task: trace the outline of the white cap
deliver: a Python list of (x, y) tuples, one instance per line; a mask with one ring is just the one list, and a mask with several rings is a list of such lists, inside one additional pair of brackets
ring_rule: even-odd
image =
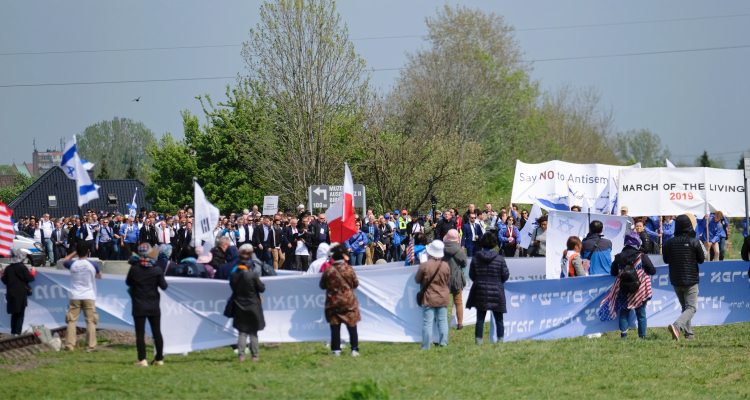
[(440, 240), (435, 240), (427, 247), (426, 251), (429, 255), (436, 258), (440, 258), (444, 257), (444, 247), (445, 247), (444, 243)]
[(296, 208), (300, 209), (304, 209), (305, 206), (302, 204), (301, 204)]

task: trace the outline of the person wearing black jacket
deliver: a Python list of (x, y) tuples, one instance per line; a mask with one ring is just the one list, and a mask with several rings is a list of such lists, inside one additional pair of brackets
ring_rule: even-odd
[(173, 257), (175, 261), (179, 263), (183, 259), (182, 252), (186, 247), (190, 246), (191, 241), (192, 237), (192, 224), (188, 222), (180, 228), (175, 236), (176, 242), (176, 248), (174, 248), (175, 255)]
[(452, 212), (446, 211), (442, 220), (438, 221), (435, 230), (435, 240), (442, 240), (449, 230), (454, 229), (459, 230), (456, 220), (453, 217)]
[(269, 248), (272, 254), (273, 259), (273, 263), (274, 269), (278, 269), (284, 264), (285, 260), (284, 244), (283, 231), (281, 227), (281, 219), (274, 219), (271, 227), (272, 231), (272, 235), (269, 240)]
[(51, 239), (53, 245), (54, 261), (56, 261), (50, 265), (55, 266), (57, 261), (65, 257), (66, 255), (65, 242), (67, 239), (66, 235), (62, 227), (62, 223), (60, 222), (55, 223), (56, 229), (52, 232)]
[(11, 250), (11, 260), (12, 264), (8, 265), (2, 272), (0, 279), (6, 286), (6, 293), (5, 298), (7, 305), (6, 312), (11, 315), (11, 336), (17, 336), (21, 334), (23, 325), (25, 310), (28, 304), (27, 300), (28, 294), (26, 289), (27, 285), (35, 280), (36, 269), (32, 265), (31, 273), (24, 263), (26, 255), (22, 250), (16, 249)]
[[(641, 235), (636, 232), (632, 232), (624, 237), (624, 242), (625, 246), (621, 252), (615, 256), (611, 266), (611, 275), (617, 277), (620, 273), (627, 265), (631, 264), (635, 265), (639, 256), (641, 260), (640, 266), (647, 275), (654, 275), (656, 270), (648, 256), (644, 255), (643, 247), (641, 241)], [(640, 338), (645, 338), (647, 326), (646, 307), (648, 299), (644, 299), (642, 303), (634, 309), (636, 313), (636, 317), (638, 324), (638, 334)], [(627, 338), (628, 334), (630, 309), (626, 307), (619, 310), (619, 324), (621, 332), (621, 338)], [(626, 293), (620, 292), (618, 296), (628, 295)], [(641, 281), (639, 288), (645, 284), (645, 281)]]
[(330, 230), (326, 222), (326, 215), (322, 212), (315, 221), (311, 224), (310, 235), (311, 243), (308, 247), (310, 252), (310, 257), (313, 262), (317, 256), (317, 250), (320, 244), (323, 243), (331, 244)]
[(408, 246), (414, 234), (421, 232), (424, 232), (424, 224), (419, 221), (419, 213), (416, 209), (411, 212), (411, 221), (407, 223), (406, 228), (406, 245)]
[(297, 226), (298, 220), (295, 218), (291, 218), (289, 225), (283, 228), (282, 248), (285, 254), (285, 260), (282, 269), (295, 269), (296, 264), (295, 255), (296, 243), (295, 238), (297, 234)]
[(247, 336), (250, 335), (250, 350), (253, 361), (258, 361), (259, 342), (257, 334), (259, 330), (263, 330), (265, 326), (264, 316), (262, 306), (262, 300), (260, 294), (265, 291), (265, 287), (257, 273), (253, 271), (252, 266), (247, 265), (252, 260), (241, 260), (235, 272), (231, 274), (229, 283), (232, 290), (233, 308), (233, 327), (239, 331), (238, 343), (239, 361), (245, 361), (246, 355)]
[(273, 230), (270, 225), (270, 221), (268, 217), (262, 217), (261, 224), (254, 229), (253, 245), (256, 256), (264, 263), (273, 265), (272, 255), (270, 249), (270, 244), (272, 240)]
[(298, 221), (297, 229), (297, 233), (294, 237), (294, 245), (293, 245), (295, 257), (295, 269), (305, 272), (309, 268), (310, 260), (310, 249), (309, 245), (311, 242), (311, 236), (308, 229), (307, 219), (311, 217), (307, 214), (304, 218)]
[(146, 219), (144, 224), (140, 231), (139, 240), (139, 244), (147, 243), (153, 246), (157, 245), (158, 241), (157, 234), (151, 218)]
[(653, 243), (649, 234), (645, 230), (645, 226), (643, 221), (639, 219), (635, 224), (634, 230), (638, 233), (641, 243), (639, 250), (645, 254), (652, 254), (653, 248)]
[[(741, 256), (744, 261), (749, 262), (750, 262), (750, 236), (744, 238), (744, 242), (742, 247), (741, 250)], [(749, 270), (749, 275), (750, 273), (750, 268)]]
[(672, 324), (667, 327), (674, 340), (680, 340), (680, 330), (684, 330), (687, 340), (694, 340), (694, 335), (692, 330), (691, 321), (697, 310), (697, 304), (699, 276), (699, 267), (708, 257), (707, 251), (701, 242), (695, 238), (696, 234), (694, 230), (695, 224), (695, 218), (684, 214), (677, 217), (675, 221), (675, 236), (666, 242), (663, 249), (663, 258), (665, 263), (669, 265), (669, 276), (682, 308), (682, 315)]
[(136, 343), (139, 361), (133, 365), (140, 366), (149, 366), (146, 357), (145, 334), (145, 323), (147, 319), (152, 333), (156, 355), (152, 365), (163, 365), (163, 339), (160, 329), (160, 295), (158, 289), (166, 290), (168, 286), (162, 269), (155, 266), (154, 261), (158, 255), (158, 250), (143, 242), (138, 249), (139, 260), (129, 260), (130, 268), (126, 278), (126, 284), (129, 288), (129, 292), (132, 300), (132, 313), (134, 320), (136, 335)]
[(87, 230), (86, 226), (82, 223), (80, 218), (75, 218), (75, 225), (70, 228), (68, 232), (68, 239), (67, 237), (68, 245), (68, 255), (75, 252), (77, 242), (84, 239), (87, 235)]

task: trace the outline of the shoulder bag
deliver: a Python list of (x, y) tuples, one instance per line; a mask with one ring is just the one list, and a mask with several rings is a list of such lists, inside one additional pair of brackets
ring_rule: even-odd
[(423, 306), (424, 294), (424, 293), (434, 280), (439, 272), (440, 268), (439, 264), (435, 272), (432, 277), (429, 281), (425, 286), (420, 288), (420, 290), (417, 294), (416, 297), (417, 303), (419, 306)]

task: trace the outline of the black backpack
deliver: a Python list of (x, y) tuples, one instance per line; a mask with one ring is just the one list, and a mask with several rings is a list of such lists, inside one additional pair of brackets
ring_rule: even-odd
[(637, 292), (641, 283), (636, 270), (636, 264), (641, 260), (642, 253), (637, 253), (634, 257), (630, 259), (622, 270), (621, 270), (619, 275), (620, 279), (620, 290), (624, 293), (628, 294)]
[[(276, 270), (272, 267), (274, 266), (266, 263), (262, 263), (262, 269), (261, 267), (262, 275), (263, 276), (275, 276), (277, 275)], [(253, 261), (254, 263), (257, 261)]]

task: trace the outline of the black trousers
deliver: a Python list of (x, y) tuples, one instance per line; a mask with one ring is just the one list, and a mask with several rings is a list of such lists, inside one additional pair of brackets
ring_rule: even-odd
[(99, 255), (97, 254), (96, 245), (96, 241), (94, 240), (87, 240), (85, 241), (89, 247), (90, 252), (89, 253), (90, 256)]
[[(330, 324), (331, 330), (331, 347), (332, 351), (341, 351), (341, 324)], [(352, 327), (347, 326), (346, 324), (350, 337), (351, 350), (358, 350), (358, 336), (357, 329), (356, 325)]]
[(100, 260), (110, 260), (111, 258), (113, 246), (112, 242), (100, 242), (98, 248), (99, 246), (99, 252), (98, 257), (99, 255)]
[(295, 269), (299, 271), (306, 271), (309, 267), (310, 261), (310, 257), (306, 255), (296, 255), (295, 258), (296, 262), (295, 263)]
[(55, 259), (56, 263), (58, 260), (62, 260), (67, 254), (67, 250), (64, 244), (55, 244), (54, 247)]
[(133, 252), (137, 252), (137, 247), (136, 243), (132, 243), (124, 242), (124, 243), (120, 250), (121, 252), (120, 259), (123, 260), (130, 260), (130, 258)]
[(159, 361), (163, 360), (163, 338), (160, 329), (160, 316), (150, 316), (146, 317), (134, 317), (136, 336), (136, 343), (138, 355), (138, 361), (145, 360), (146, 358), (145, 329), (145, 323), (147, 318), (151, 328), (153, 341), (156, 351), (155, 361)]
[(18, 313), (11, 314), (11, 334), (16, 335), (21, 335), (22, 331), (23, 324), (25, 312), (25, 307), (24, 310)]

